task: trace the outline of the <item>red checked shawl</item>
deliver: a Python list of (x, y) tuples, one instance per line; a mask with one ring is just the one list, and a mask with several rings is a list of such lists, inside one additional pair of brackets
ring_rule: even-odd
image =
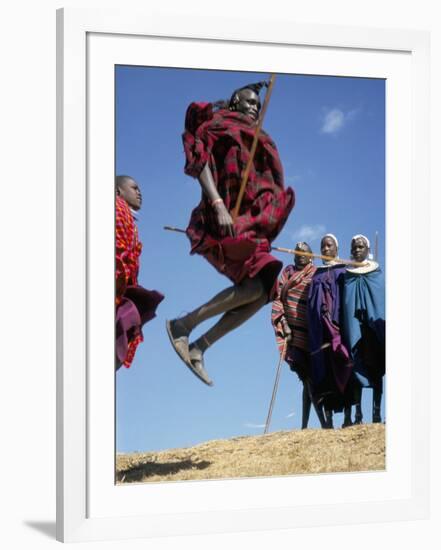
[[(128, 286), (136, 286), (139, 268), (139, 259), (142, 249), (142, 244), (139, 240), (137, 227), (127, 202), (117, 195), (116, 200), (116, 248), (115, 252), (116, 268), (116, 307), (120, 304)], [(134, 337), (129, 340), (127, 355), (123, 363), (126, 368), (130, 367), (136, 351), (137, 346), (143, 341), (143, 336), (140, 330)]]
[(280, 354), (282, 350), (284, 341), (283, 336), (282, 321), (286, 320), (292, 331), (292, 339), (289, 345), (297, 347), (305, 351), (309, 351), (307, 312), (307, 305), (309, 289), (316, 267), (312, 264), (308, 264), (303, 270), (296, 270), (294, 266), (290, 265), (285, 268), (279, 280), (277, 294), (272, 306), (271, 319), (275, 330), (277, 343)]
[(124, 293), (128, 286), (137, 285), (137, 280), (139, 268), (139, 259), (142, 249), (142, 244), (139, 240), (137, 227), (132, 214), (130, 208), (125, 200), (117, 195), (116, 200), (116, 250), (115, 254), (116, 262), (116, 303), (119, 304)]
[[(294, 191), (290, 188), (284, 189), (283, 170), (275, 144), (265, 132), (261, 131), (238, 217), (234, 223), (235, 237), (219, 238), (216, 214), (203, 193), (199, 205), (193, 210), (187, 231), (191, 244), (191, 252), (203, 255), (217, 270), (226, 275), (236, 284), (246, 277), (254, 277), (265, 268), (268, 280), (263, 282), (271, 289), (283, 264), (269, 254), (270, 244), (281, 231), (294, 204)], [(214, 113), (211, 103), (192, 103), (187, 110), (183, 140), (186, 158), (185, 173), (197, 178), (208, 161), (218, 191), (230, 213), (235, 206), (240, 187), (242, 175), (249, 157), (256, 126), (249, 116), (223, 109)]]

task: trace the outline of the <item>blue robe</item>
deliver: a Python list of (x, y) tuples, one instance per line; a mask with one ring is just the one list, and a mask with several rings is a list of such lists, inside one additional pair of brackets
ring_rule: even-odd
[(354, 370), (360, 382), (365, 386), (371, 387), (373, 383), (384, 375), (385, 369), (385, 284), (383, 272), (379, 268), (374, 271), (362, 274), (346, 272), (344, 278), (343, 307), (343, 335), (354, 362)]

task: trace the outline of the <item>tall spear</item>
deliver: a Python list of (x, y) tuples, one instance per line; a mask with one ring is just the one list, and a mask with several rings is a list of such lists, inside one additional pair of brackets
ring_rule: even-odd
[(244, 173), (242, 178), (241, 185), (235, 207), (232, 212), (232, 217), (234, 223), (237, 218), (243, 197), (248, 179), (250, 170), (252, 165), (257, 147), (258, 140), (266, 111), (271, 95), (276, 75), (272, 73), (270, 79), (263, 106), (261, 110), (259, 120), (256, 128), (250, 153)]
[(267, 434), (269, 429), (270, 424), (275, 400), (278, 388), (281, 370), (281, 366), (285, 357), (287, 349), (288, 343), (287, 339), (285, 338), (283, 346), (282, 352), (280, 356), (276, 371), (276, 375), (272, 394), (264, 430), (264, 434)]
[[(326, 261), (332, 261), (343, 264), (355, 267), (361, 267), (367, 264), (364, 262), (356, 262), (352, 260), (341, 259), (341, 258), (322, 255), (294, 249), (288, 248), (271, 246), (271, 250), (302, 256), (319, 259)], [(186, 234), (185, 230), (171, 226), (164, 226), (165, 230)]]

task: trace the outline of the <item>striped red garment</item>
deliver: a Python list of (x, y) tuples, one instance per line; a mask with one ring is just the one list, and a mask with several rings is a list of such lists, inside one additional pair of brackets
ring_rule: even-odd
[(296, 270), (293, 265), (287, 266), (283, 271), (278, 284), (278, 288), (276, 298), (273, 302), (271, 314), (271, 320), (275, 331), (277, 344), (280, 354), (282, 350), (284, 341), (282, 327), (285, 320), (291, 329), (293, 338), (290, 342), (290, 346), (294, 346), (309, 352), (308, 324), (307, 319), (307, 303), (310, 284), (317, 267), (312, 264), (308, 264), (303, 270)]

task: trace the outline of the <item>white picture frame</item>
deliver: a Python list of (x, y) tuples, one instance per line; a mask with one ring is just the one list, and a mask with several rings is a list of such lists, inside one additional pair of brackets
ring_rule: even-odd
[[(430, 256), (425, 238), (429, 231), (429, 156), (429, 113), (428, 90), (429, 36), (424, 32), (309, 25), (282, 20), (270, 29), (262, 18), (252, 17), (252, 23), (220, 17), (185, 18), (126, 11), (67, 9), (57, 11), (58, 126), (57, 283), (57, 539), (65, 542), (245, 531), (343, 523), (427, 518), (429, 498), (428, 365), (427, 335), (418, 320), (428, 318), (428, 288), (419, 288), (416, 296), (416, 262), (409, 262), (399, 279), (394, 268), (409, 246), (425, 257)], [(397, 311), (403, 294), (410, 312), (406, 325), (399, 326), (407, 338), (391, 330), (388, 315), (388, 341), (395, 355), (401, 345), (403, 379), (399, 396), (392, 389), (388, 419), (388, 461), (386, 474), (374, 473), (368, 478), (354, 474), (342, 481), (339, 476), (306, 476), (292, 480), (284, 478), (118, 487), (113, 482), (114, 425), (109, 419), (114, 392), (113, 347), (99, 344), (107, 340), (109, 331), (96, 328), (104, 318), (107, 329), (113, 324), (113, 301), (107, 299), (113, 288), (96, 288), (100, 269), (112, 260), (113, 186), (99, 187), (98, 181), (113, 181), (113, 164), (107, 152), (113, 147), (113, 132), (107, 131), (108, 109), (113, 108), (113, 90), (107, 95), (109, 71), (114, 63), (139, 64), (142, 60), (141, 48), (133, 49), (134, 40), (146, 45), (147, 56), (154, 50), (157, 64), (165, 66), (173, 43), (221, 48), (243, 51), (257, 47), (262, 52), (278, 48), (294, 58), (292, 72), (310, 72), (314, 50), (316, 67), (328, 64), (327, 74), (361, 76), (389, 75), (394, 101), (387, 102), (387, 181), (387, 214), (395, 223), (388, 225), (387, 243), (397, 243), (402, 233), (406, 240), (388, 253), (388, 281), (394, 280), (394, 302), (388, 301), (391, 318), (397, 309), (396, 325), (404, 322)], [(230, 55), (228, 68), (263, 70), (258, 61), (241, 65)], [(351, 485), (359, 484), (361, 498), (349, 498)], [(108, 354), (97, 367), (96, 350)], [(326, 499), (313, 496), (325, 485)], [(338, 499), (332, 489), (338, 485), (343, 488)], [(97, 242), (104, 243), (100, 248), (101, 257), (97, 257)], [(98, 213), (96, 196), (103, 196)], [(288, 484), (295, 484), (295, 491), (285, 491)], [(400, 192), (400, 208), (394, 203)]]

